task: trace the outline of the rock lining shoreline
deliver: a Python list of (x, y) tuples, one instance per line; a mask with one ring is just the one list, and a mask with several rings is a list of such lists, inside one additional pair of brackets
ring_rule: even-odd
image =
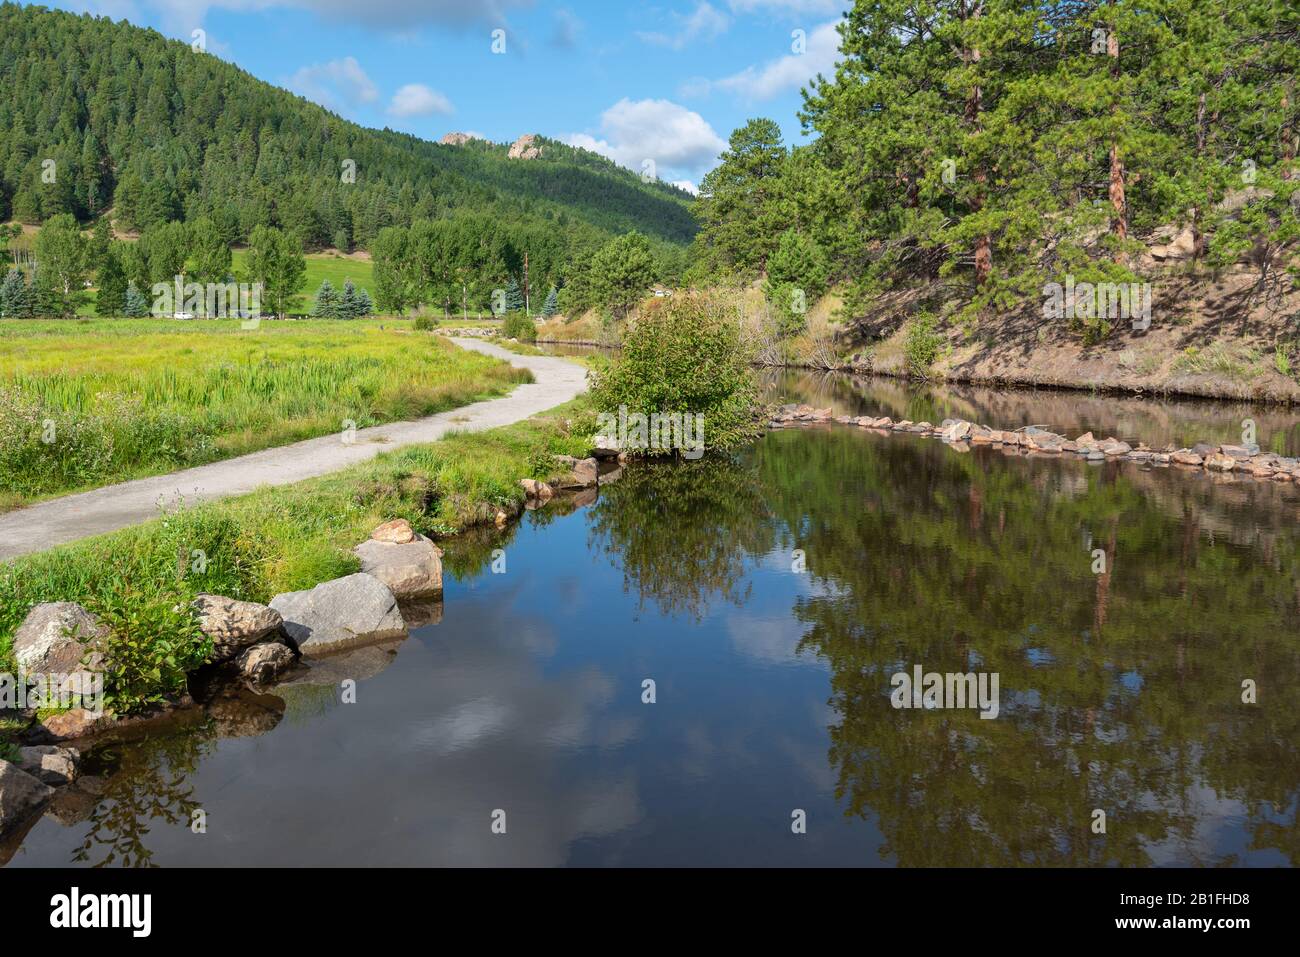
[(889, 417), (835, 415), (831, 408), (817, 409), (808, 405), (787, 404), (779, 408), (768, 423), (769, 431), (834, 423), (868, 429), (881, 434), (904, 433), (937, 438), (962, 451), (980, 445), (1020, 449), (1034, 455), (1072, 455), (1087, 461), (1124, 460), (1162, 467), (1175, 466), (1221, 474), (1230, 473), (1281, 482), (1300, 482), (1300, 458), (1288, 457), (1242, 445), (1200, 443), (1190, 448), (1177, 448), (1172, 445), (1154, 448), (1140, 442), (1136, 447), (1112, 436), (1099, 440), (1090, 431), (1072, 439), (1039, 426), (1026, 426), (1011, 430), (1002, 430), (961, 419), (945, 419), (937, 426), (925, 421), (895, 420)]

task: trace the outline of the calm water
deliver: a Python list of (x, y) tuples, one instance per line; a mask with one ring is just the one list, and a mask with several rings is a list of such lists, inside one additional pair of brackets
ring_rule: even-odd
[[(1216, 481), (1199, 474), (951, 449), (931, 440), (836, 428), (772, 434), (730, 462), (636, 467), (591, 504), (537, 511), (503, 534), (451, 542), (443, 617), (394, 647), (361, 650), (259, 698), (230, 699), (188, 730), (96, 754), (88, 768), (104, 777), (103, 794), (64, 802), (38, 822), (15, 850), (10, 866), (88, 864), (937, 865), (1294, 865), (1300, 857), (1300, 489), (1268, 483)], [(1158, 442), (1232, 438), (1250, 408), (970, 390), (910, 391), (896, 383), (789, 374), (770, 376), (772, 396), (933, 421), (954, 414), (1003, 426), (1036, 423)], [(889, 676), (918, 664), (929, 670), (998, 672), (1001, 714), (988, 721), (973, 711), (893, 709)], [(1255, 411), (1262, 446), (1293, 450), (1292, 418)], [(357, 677), (357, 703), (341, 704), (338, 680)], [(1258, 683), (1258, 705), (1240, 702), (1244, 679)], [(1107, 552), (1108, 574), (1092, 573), (1094, 548)], [(1092, 834), (1093, 809), (1107, 812), (1107, 834)], [(190, 832), (193, 809), (206, 813), (207, 834)], [(793, 811), (806, 812), (807, 834), (791, 833)], [(493, 548), (505, 550), (505, 573), (490, 571)], [(491, 833), (495, 811), (505, 811), (506, 834)], [(654, 681), (655, 704), (642, 703), (645, 680)]]

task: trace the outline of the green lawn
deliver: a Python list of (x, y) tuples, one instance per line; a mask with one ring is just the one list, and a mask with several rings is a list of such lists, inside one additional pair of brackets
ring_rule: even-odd
[(336, 431), (349, 419), (358, 427), (416, 418), (506, 392), (531, 375), (493, 358), (461, 350), (435, 334), (413, 332), (410, 320), (262, 322), (256, 330), (242, 330), (239, 320), (14, 320), (0, 323), (0, 510), (37, 499), (183, 468)]
[[(369, 259), (351, 259), (338, 254), (306, 254), (306, 277), (301, 290), (292, 300), (288, 311), (294, 313), (310, 313), (316, 291), (324, 280), (328, 279), (336, 289), (341, 289), (349, 277), (358, 288), (368, 289), (373, 297), (373, 265)], [(247, 250), (235, 249), (232, 254), (234, 271), (237, 276), (244, 272)]]

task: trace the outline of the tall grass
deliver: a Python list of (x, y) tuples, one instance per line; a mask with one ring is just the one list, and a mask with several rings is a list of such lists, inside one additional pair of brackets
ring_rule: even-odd
[(181, 468), (340, 430), (347, 419), (360, 427), (428, 415), (507, 391), (530, 375), (483, 355), (461, 351), (436, 336), (412, 334), (406, 324), (317, 322), (265, 323), (256, 331), (241, 330), (238, 322), (114, 321), (0, 323), (0, 494), (11, 503)]

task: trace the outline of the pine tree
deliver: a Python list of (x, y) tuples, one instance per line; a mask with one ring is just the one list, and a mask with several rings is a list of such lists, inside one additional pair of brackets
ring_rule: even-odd
[(324, 279), (315, 296), (313, 312), (313, 317), (334, 319), (339, 318), (339, 298), (329, 280)]
[(26, 285), (25, 279), (22, 272), (16, 269), (11, 269), (0, 284), (0, 318), (20, 318), (18, 311), (23, 304)]
[(523, 311), (525, 306), (523, 294), (520, 286), (512, 274), (509, 279), (505, 289), (505, 300), (504, 304), (506, 312)]
[(374, 310), (374, 306), (372, 298), (369, 292), (363, 288), (358, 292), (358, 318), (372, 315)]
[(342, 292), (338, 299), (336, 310), (337, 318), (347, 320), (358, 318), (360, 312), (361, 304), (353, 282), (350, 278), (345, 280), (345, 284)]
[(130, 283), (125, 296), (124, 315), (130, 318), (141, 318), (149, 315), (149, 304), (145, 297), (137, 288), (134, 283)]
[(545, 299), (542, 311), (542, 316), (547, 317), (554, 316), (558, 311), (558, 289), (552, 285)]
[(99, 271), (95, 308), (99, 316), (120, 316), (125, 314), (128, 280), (116, 244), (111, 244), (105, 255), (104, 262)]

